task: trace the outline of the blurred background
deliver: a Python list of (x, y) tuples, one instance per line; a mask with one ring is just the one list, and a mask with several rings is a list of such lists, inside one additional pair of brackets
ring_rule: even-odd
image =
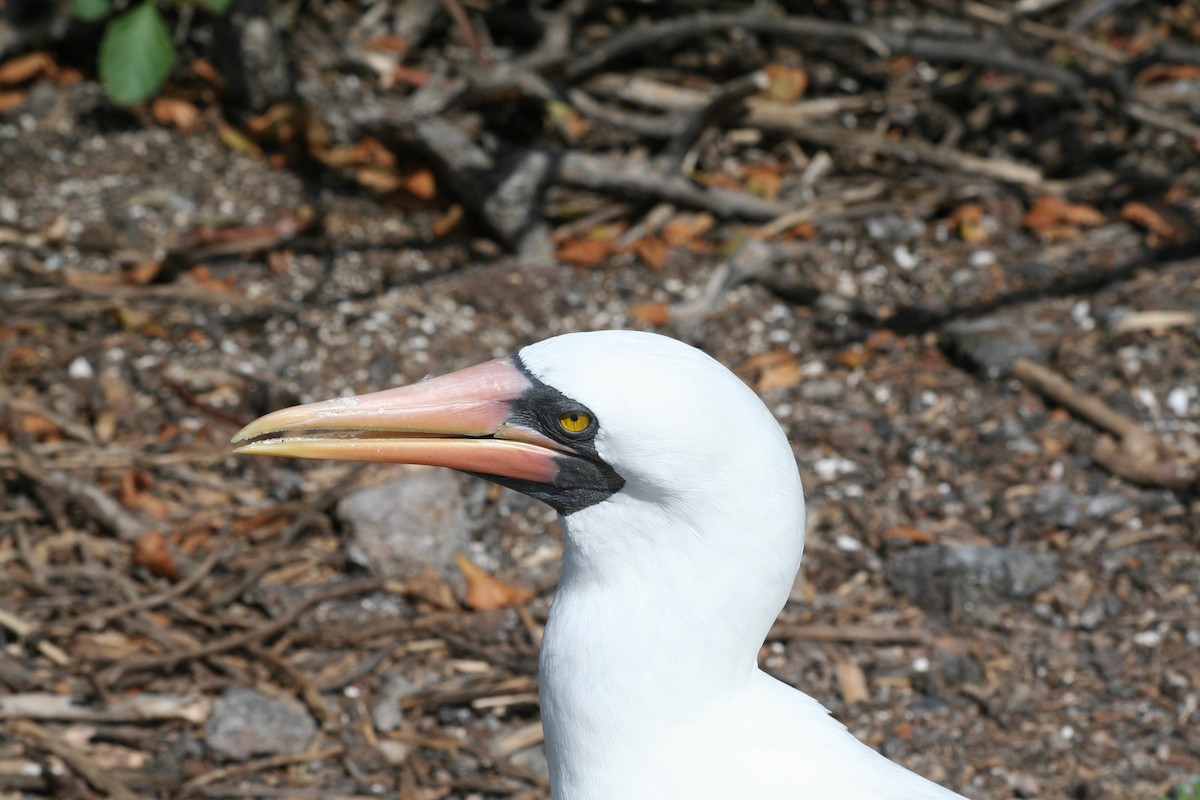
[(1200, 778), (1200, 3), (1103, 0), (736, 3), (459, 0), (0, 0), (0, 796), (28, 798), (548, 798), (536, 696), (536, 655), (562, 552), (553, 512), (526, 497), (448, 471), (231, 457), (228, 440), (243, 423), (284, 405), (385, 388), (499, 356), (562, 331), (629, 327), (663, 332), (706, 349), (753, 386), (789, 433), (807, 487), (810, 525), (804, 569), (759, 659), (767, 671), (813, 695), (858, 736), (897, 761), (973, 798), (1196, 798)]

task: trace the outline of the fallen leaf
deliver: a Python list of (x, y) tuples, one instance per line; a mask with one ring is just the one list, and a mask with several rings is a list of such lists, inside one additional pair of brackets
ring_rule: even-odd
[(313, 153), (327, 166), (333, 168), (360, 166), (394, 167), (398, 164), (395, 154), (378, 140), (373, 138), (367, 138), (353, 144), (333, 147)]
[(569, 105), (560, 101), (550, 100), (546, 105), (548, 123), (562, 134), (564, 139), (571, 144), (577, 143), (590, 129), (590, 122)]
[(443, 215), (434, 220), (431, 224), (431, 231), (435, 237), (440, 238), (445, 236), (455, 229), (465, 216), (464, 209), (462, 205), (455, 203), (450, 206)]
[(1200, 65), (1192, 64), (1169, 64), (1159, 63), (1150, 66), (1138, 73), (1134, 82), (1141, 85), (1161, 81), (1191, 81), (1200, 80)]
[(849, 369), (856, 369), (864, 365), (867, 359), (867, 351), (860, 345), (855, 345), (841, 351), (838, 355), (838, 359), (841, 364)]
[(132, 508), (138, 506), (140, 496), (144, 495), (149, 488), (153, 486), (154, 482), (150, 475), (142, 470), (130, 469), (122, 474), (118, 495), (118, 500), (123, 506)]
[(201, 80), (206, 82), (217, 88), (224, 88), (226, 81), (209, 59), (198, 57), (191, 62), (191, 70), (194, 75)]
[(357, 168), (354, 172), (354, 177), (356, 181), (368, 189), (385, 194), (397, 191), (404, 187), (404, 178), (394, 169), (390, 168), (369, 166)]
[(559, 260), (565, 263), (581, 267), (594, 267), (613, 255), (615, 245), (612, 239), (592, 238), (568, 240), (558, 247), (556, 255)]
[(715, 224), (715, 218), (707, 212), (692, 214), (685, 214), (677, 217), (664, 224), (660, 232), (663, 240), (668, 246), (676, 247), (689, 246), (698, 238), (713, 228)]
[(696, 173), (691, 176), (701, 184), (714, 188), (731, 189), (729, 190), (741, 191), (743, 188), (739, 181), (729, 175), (722, 173)]
[(405, 53), (410, 48), (406, 38), (393, 34), (383, 34), (372, 37), (366, 41), (366, 49), (378, 52), (383, 52), (401, 54)]
[(763, 68), (770, 82), (766, 94), (770, 99), (783, 103), (794, 103), (805, 93), (809, 82), (806, 72), (799, 68), (786, 66), (781, 64), (770, 64)]
[(153, 338), (169, 338), (166, 329), (154, 317), (147, 313), (139, 310), (123, 306), (119, 306), (116, 310), (117, 317), (123, 330), (127, 332), (132, 332)]
[(160, 272), (163, 265), (161, 261), (152, 260), (141, 262), (123, 271), (122, 276), (122, 282), (127, 285), (142, 286), (151, 283)]
[(156, 97), (152, 104), (151, 112), (157, 122), (162, 125), (173, 127), (182, 132), (190, 133), (198, 130), (204, 125), (200, 110), (193, 104), (185, 100), (169, 97)]
[(61, 433), (59, 427), (46, 417), (35, 413), (24, 413), (19, 416), (19, 426), (24, 433), (42, 442), (53, 442), (61, 440)]
[(497, 579), (475, 565), (464, 555), (456, 554), (453, 559), (467, 582), (466, 601), (467, 606), (476, 611), (485, 611), (516, 606), (527, 602), (535, 596), (533, 590), (505, 583)]
[(921, 530), (911, 526), (902, 525), (884, 530), (881, 536), (885, 539), (908, 541), (917, 544), (931, 544), (936, 542), (937, 536), (930, 532)]
[(1171, 239), (1175, 237), (1176, 231), (1175, 227), (1163, 217), (1161, 213), (1144, 203), (1136, 201), (1130, 201), (1123, 206), (1120, 213), (1121, 218), (1145, 229), (1166, 239)]
[(424, 200), (434, 200), (437, 195), (437, 186), (435, 177), (430, 169), (421, 168), (406, 176), (403, 180), (403, 188), (415, 197)]
[(13, 86), (24, 83), (44, 74), (53, 75), (56, 69), (55, 61), (49, 53), (43, 52), (34, 52), (10, 60), (0, 65), (0, 84)]
[(670, 312), (669, 307), (666, 303), (658, 302), (642, 302), (630, 307), (629, 312), (632, 319), (653, 326), (663, 326), (670, 322)]
[(59, 67), (57, 73), (54, 77), (56, 85), (62, 87), (71, 87), (80, 85), (84, 82), (85, 77), (81, 71), (72, 67)]
[(19, 91), (6, 91), (0, 93), (0, 115), (5, 114), (23, 105), (26, 100), (26, 93)]
[(262, 155), (262, 150), (256, 143), (238, 129), (226, 123), (220, 123), (217, 130), (218, 137), (224, 146), (235, 152), (252, 155)]
[(177, 567), (161, 531), (155, 530), (144, 534), (135, 544), (133, 559), (136, 564), (145, 568), (155, 575), (172, 579), (177, 578), (178, 572)]
[(848, 660), (836, 661), (835, 668), (840, 692), (844, 701), (849, 705), (853, 705), (865, 702), (870, 699), (870, 695), (865, 674), (857, 664)]
[(794, 355), (786, 351), (779, 350), (761, 354), (750, 358), (737, 369), (737, 373), (745, 377), (749, 376), (749, 381), (756, 392), (761, 393), (776, 389), (790, 388), (799, 384), (802, 378), (802, 372), (799, 364)]
[(1102, 213), (1090, 205), (1079, 203), (1069, 203), (1059, 197), (1052, 195), (1042, 195), (1035, 200), (1033, 204), (1026, 212), (1023, 219), (1024, 225), (1044, 240), (1068, 240), (1080, 237), (1079, 227), (1095, 227), (1103, 224), (1105, 219)]
[(778, 199), (780, 185), (780, 165), (751, 164), (745, 167), (745, 188), (747, 192), (770, 200)]
[(981, 244), (987, 241), (989, 234), (988, 230), (980, 224), (985, 214), (983, 207), (977, 203), (964, 203), (953, 210), (947, 219), (948, 226), (957, 233), (963, 241), (973, 244)]
[(660, 271), (665, 263), (669, 248), (661, 239), (651, 236), (645, 236), (633, 242), (633, 248), (641, 260), (654, 271)]
[(397, 65), (393, 72), (393, 77), (396, 82), (419, 88), (425, 86), (430, 82), (431, 78), (430, 74), (426, 71), (404, 65)]

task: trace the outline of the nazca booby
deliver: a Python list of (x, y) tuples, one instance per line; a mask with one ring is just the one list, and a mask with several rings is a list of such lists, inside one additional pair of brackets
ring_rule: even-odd
[(540, 661), (540, 699), (554, 800), (950, 800), (959, 796), (889, 761), (856, 739), (815, 700), (759, 670), (756, 655), (793, 585), (804, 543), (805, 509), (800, 477), (790, 445), (772, 413), (740, 379), (702, 351), (663, 336), (626, 330), (561, 335), (524, 348), (518, 354), (404, 387), (285, 409), (257, 419), (234, 437), (240, 453), (438, 465), (478, 474), (544, 501), (560, 511), (564, 542), (563, 569), (543, 639)]

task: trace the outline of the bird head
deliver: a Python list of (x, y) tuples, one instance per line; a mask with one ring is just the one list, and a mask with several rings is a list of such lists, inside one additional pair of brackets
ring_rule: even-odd
[(579, 521), (617, 517), (653, 521), (640, 527), (609, 524), (605, 547), (620, 548), (622, 536), (647, 536), (646, 528), (686, 530), (685, 537), (724, 536), (742, 539), (709, 544), (756, 549), (747, 531), (778, 530), (781, 541), (762, 541), (759, 548), (794, 572), (803, 535), (803, 501), (795, 462), (786, 438), (770, 412), (743, 382), (704, 352), (664, 336), (632, 331), (602, 331), (562, 335), (528, 346), (515, 355), (396, 389), (289, 408), (269, 414), (246, 426), (234, 439), (240, 453), (445, 466), (483, 476), (547, 502), (566, 518), (568, 531)]

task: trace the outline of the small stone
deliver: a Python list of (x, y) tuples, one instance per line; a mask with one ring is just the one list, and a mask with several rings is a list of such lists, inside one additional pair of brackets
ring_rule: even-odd
[(77, 356), (70, 364), (68, 368), (68, 373), (71, 378), (83, 380), (94, 378), (94, 371), (89, 361), (82, 356)]
[(428, 567), (453, 575), (453, 555), (468, 549), (470, 528), (459, 476), (449, 470), (415, 467), (399, 470), (399, 476), (385, 483), (357, 490), (338, 503), (336, 514), (351, 531), (350, 558), (381, 578), (396, 579), (418, 576)]
[(249, 688), (236, 687), (229, 690), (214, 704), (212, 713), (205, 726), (205, 742), (209, 749), (230, 760), (243, 761), (259, 755), (290, 755), (304, 752), (316, 730), (316, 725), (304, 708), (295, 702), (271, 697)]
[(891, 555), (885, 564), (885, 573), (888, 581), (896, 591), (908, 597), (924, 610), (979, 623), (993, 622), (1002, 611), (1002, 604), (1008, 601), (1027, 599), (1052, 585), (1060, 575), (1056, 556), (1010, 547), (971, 546), (953, 547), (934, 546), (902, 551)]

